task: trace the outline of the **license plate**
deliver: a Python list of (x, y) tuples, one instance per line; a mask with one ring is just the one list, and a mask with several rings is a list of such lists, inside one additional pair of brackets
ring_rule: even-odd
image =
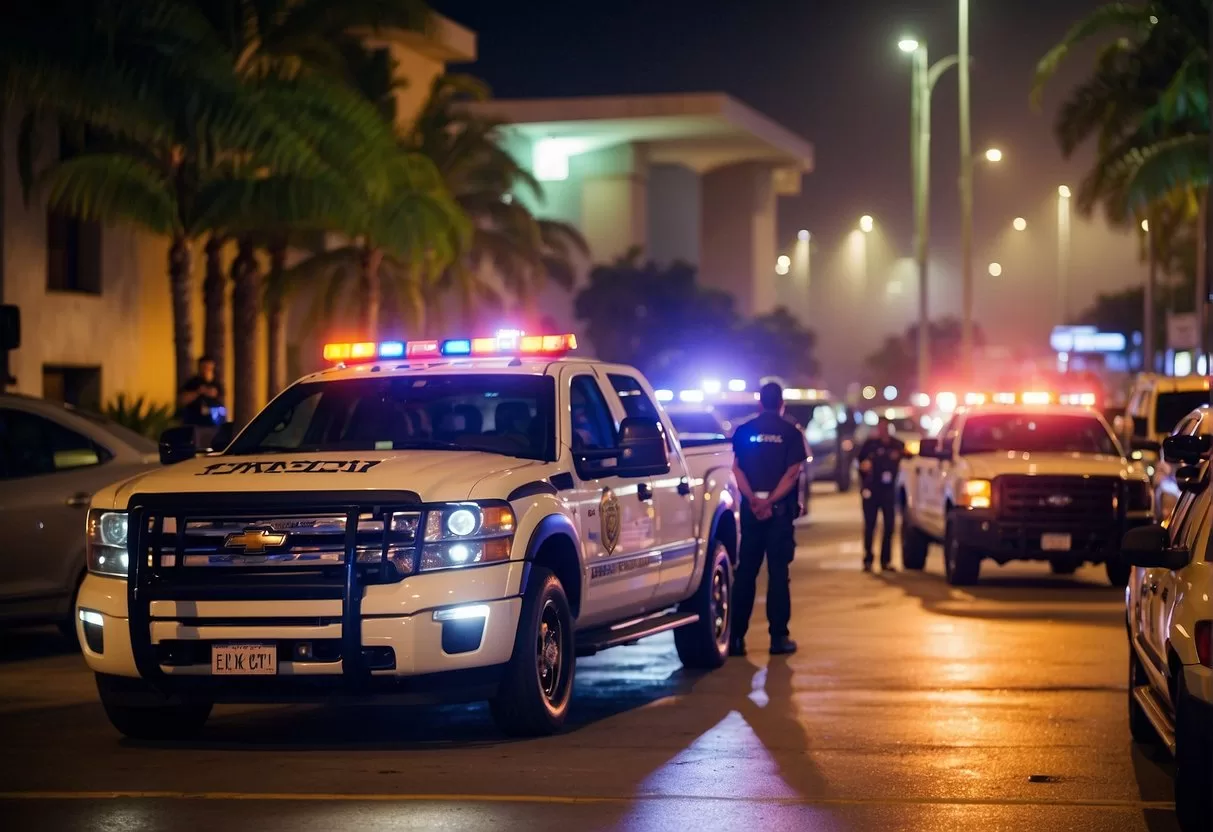
[(277, 671), (277, 650), (275, 645), (255, 644), (241, 645), (212, 645), (211, 675), (275, 675)]
[(1046, 533), (1041, 535), (1041, 548), (1045, 551), (1070, 551), (1072, 544), (1070, 534), (1050, 534)]

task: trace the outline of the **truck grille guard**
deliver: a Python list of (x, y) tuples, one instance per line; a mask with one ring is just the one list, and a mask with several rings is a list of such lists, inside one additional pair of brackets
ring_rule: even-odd
[[(415, 492), (272, 492), (229, 494), (136, 494), (128, 505), (128, 610), (133, 660), (142, 678), (162, 688), (168, 683), (152, 640), (152, 603), (158, 601), (208, 601), (341, 600), (341, 657), (343, 682), (355, 687), (370, 679), (361, 644), (361, 603), (365, 586), (398, 582), (416, 571), (424, 508)], [(302, 542), (291, 547), (292, 537)]]

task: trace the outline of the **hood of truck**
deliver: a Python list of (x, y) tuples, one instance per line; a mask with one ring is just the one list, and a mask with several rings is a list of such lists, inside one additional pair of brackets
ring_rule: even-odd
[(1042, 475), (1115, 477), (1124, 479), (1147, 480), (1147, 475), (1140, 463), (1128, 461), (1118, 456), (1076, 453), (1053, 453), (1003, 452), (965, 455), (963, 459), (968, 468), (968, 478), (990, 479), (1002, 475)]
[(488, 478), (495, 482), (542, 478), (550, 464), (475, 451), (413, 450), (409, 451), (229, 455), (204, 456), (133, 477), (96, 493), (93, 502), (96, 507), (125, 509), (132, 495), (143, 493), (212, 493), (273, 492), (408, 491), (417, 493), (424, 502), (458, 501), (483, 497), (475, 486)]

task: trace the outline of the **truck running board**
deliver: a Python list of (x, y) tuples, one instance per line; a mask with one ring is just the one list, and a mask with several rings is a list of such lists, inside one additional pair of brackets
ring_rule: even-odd
[(1133, 696), (1173, 756), (1176, 750), (1176, 738), (1173, 725), (1165, 709), (1158, 701), (1151, 687), (1146, 685), (1133, 688)]
[(642, 638), (695, 623), (700, 619), (698, 613), (685, 613), (673, 611), (659, 613), (610, 626), (591, 629), (576, 633), (576, 651), (578, 656), (588, 656), (612, 647), (633, 643)]

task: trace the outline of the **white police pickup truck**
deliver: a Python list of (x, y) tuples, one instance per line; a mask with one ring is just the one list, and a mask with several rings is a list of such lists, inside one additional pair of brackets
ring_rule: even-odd
[(687, 460), (647, 381), (635, 369), (566, 357), (574, 337), (510, 332), (488, 338), (327, 345), (324, 354), (338, 366), (303, 378), (278, 396), (220, 453), (198, 456), (189, 428), (166, 431), (160, 446), (167, 467), (96, 493), (88, 517), (89, 572), (77, 601), (78, 634), (107, 714), (120, 733), (147, 738), (179, 736), (201, 729), (215, 702), (294, 701), (334, 696), (391, 694), (408, 701), (489, 701), (498, 726), (510, 734), (539, 735), (560, 729), (568, 711), (576, 657), (671, 629), (684, 665), (710, 669), (724, 663), (730, 632), (729, 601), (738, 542), (737, 493), (728, 452)]
[(1056, 574), (1071, 574), (1085, 563), (1104, 563), (1111, 584), (1124, 587), (1130, 568), (1116, 557), (1125, 530), (1152, 522), (1152, 489), (1142, 463), (1128, 460), (1103, 417), (1092, 408), (1049, 404), (996, 404), (961, 409), (944, 425), (938, 437), (921, 440), (919, 456), (902, 461), (899, 472), (903, 562), (907, 569), (923, 569), (931, 542), (943, 542), (945, 574), (950, 585), (976, 584), (983, 558), (1002, 564), (1016, 560), (1047, 560)]

